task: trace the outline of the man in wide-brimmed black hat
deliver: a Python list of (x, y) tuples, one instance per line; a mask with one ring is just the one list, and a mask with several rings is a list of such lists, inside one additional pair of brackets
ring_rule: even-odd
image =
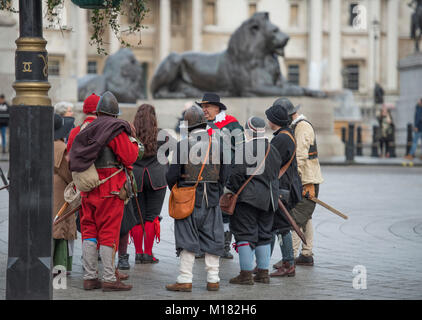
[[(235, 117), (226, 114), (227, 107), (220, 101), (219, 95), (212, 93), (205, 93), (201, 101), (194, 102), (201, 107), (208, 121), (208, 133), (211, 135), (218, 131), (221, 135), (226, 132), (231, 135), (231, 162), (234, 162), (235, 150), (235, 145), (244, 142), (243, 128)], [(233, 259), (233, 255), (230, 252), (230, 248), (232, 236), (229, 227), (229, 216), (223, 213), (223, 219), (225, 230), (225, 255), (221, 258)], [(221, 141), (226, 141), (222, 137)]]

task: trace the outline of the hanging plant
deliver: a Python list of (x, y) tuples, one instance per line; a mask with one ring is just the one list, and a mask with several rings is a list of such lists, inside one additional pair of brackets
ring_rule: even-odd
[[(97, 53), (107, 55), (104, 45), (103, 36), (109, 26), (123, 47), (130, 47), (130, 44), (123, 39), (122, 34), (134, 33), (139, 32), (144, 28), (142, 22), (145, 16), (150, 11), (146, 4), (146, 0), (70, 0), (75, 4), (81, 8), (86, 9), (92, 9), (91, 24), (93, 32), (90, 41), (90, 45), (95, 45), (97, 49)], [(47, 19), (51, 25), (57, 24), (60, 26), (59, 12), (63, 8), (64, 0), (45, 0), (47, 10), (46, 15)], [(0, 0), (0, 10), (4, 10), (16, 13), (19, 12), (12, 7), (12, 0)], [(119, 16), (123, 16), (130, 17), (128, 29), (124, 30), (120, 30)], [(141, 44), (141, 40), (139, 40), (138, 45)]]

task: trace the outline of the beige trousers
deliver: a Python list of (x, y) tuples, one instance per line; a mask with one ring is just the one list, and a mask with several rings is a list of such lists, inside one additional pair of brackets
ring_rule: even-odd
[[(98, 252), (96, 243), (88, 240), (84, 240), (83, 243), (83, 260), (84, 274), (83, 279), (85, 280), (98, 279)], [(103, 280), (107, 282), (112, 282), (116, 281), (114, 261), (114, 257), (115, 253), (113, 248), (111, 247), (100, 245), (100, 249), (99, 251), (101, 258), (103, 266)]]
[[(186, 250), (182, 250), (180, 254), (180, 260), (179, 275), (177, 278), (177, 283), (192, 283), (193, 275), (192, 271), (195, 260), (195, 253)], [(219, 275), (219, 256), (212, 255), (205, 252), (205, 269), (207, 272), (207, 282), (216, 283), (220, 281)]]
[(306, 245), (302, 242), (300, 238), (295, 231), (292, 231), (292, 240), (293, 244), (294, 256), (296, 257), (298, 256), (300, 244), (302, 243), (302, 247), (302, 249), (301, 254), (305, 256), (311, 256), (313, 255), (312, 251), (313, 247), (313, 232), (312, 219), (309, 219), (305, 226), (305, 230), (304, 231), (301, 227), (301, 230), (304, 234), (307, 243)]

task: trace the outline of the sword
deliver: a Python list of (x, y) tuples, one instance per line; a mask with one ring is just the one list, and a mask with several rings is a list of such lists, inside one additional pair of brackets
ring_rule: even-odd
[(285, 214), (289, 222), (297, 234), (305, 245), (307, 245), (307, 243), (304, 235), (299, 228), (296, 223), (290, 215), (288, 211), (280, 199), (278, 199), (278, 203), (279, 207)]
[(9, 185), (5, 176), (4, 175), (4, 174), (1, 168), (0, 169), (0, 176), (3, 182), (4, 186), (0, 188), (0, 190), (7, 189), (9, 188)]
[(67, 212), (62, 214), (58, 219), (53, 222), (53, 225), (56, 225), (61, 222), (65, 220), (70, 216), (76, 212), (76, 211), (80, 210), (82, 206), (80, 205), (79, 205)]
[(348, 216), (342, 213), (324, 202), (315, 197), (310, 197), (308, 193), (305, 197), (309, 200), (315, 202), (315, 203), (320, 205), (327, 209), (333, 213), (347, 220), (348, 218)]

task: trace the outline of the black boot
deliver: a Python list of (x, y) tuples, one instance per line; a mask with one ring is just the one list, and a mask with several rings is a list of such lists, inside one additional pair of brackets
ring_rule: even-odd
[(120, 256), (119, 255), (118, 265), (118, 269), (123, 270), (128, 270), (130, 269), (130, 265), (128, 260), (129, 258), (129, 254), (124, 254)]
[(233, 255), (230, 252), (230, 248), (231, 244), (232, 234), (230, 231), (226, 231), (224, 234), (225, 241), (224, 248), (224, 254), (222, 257), (222, 258), (227, 259), (233, 259)]

